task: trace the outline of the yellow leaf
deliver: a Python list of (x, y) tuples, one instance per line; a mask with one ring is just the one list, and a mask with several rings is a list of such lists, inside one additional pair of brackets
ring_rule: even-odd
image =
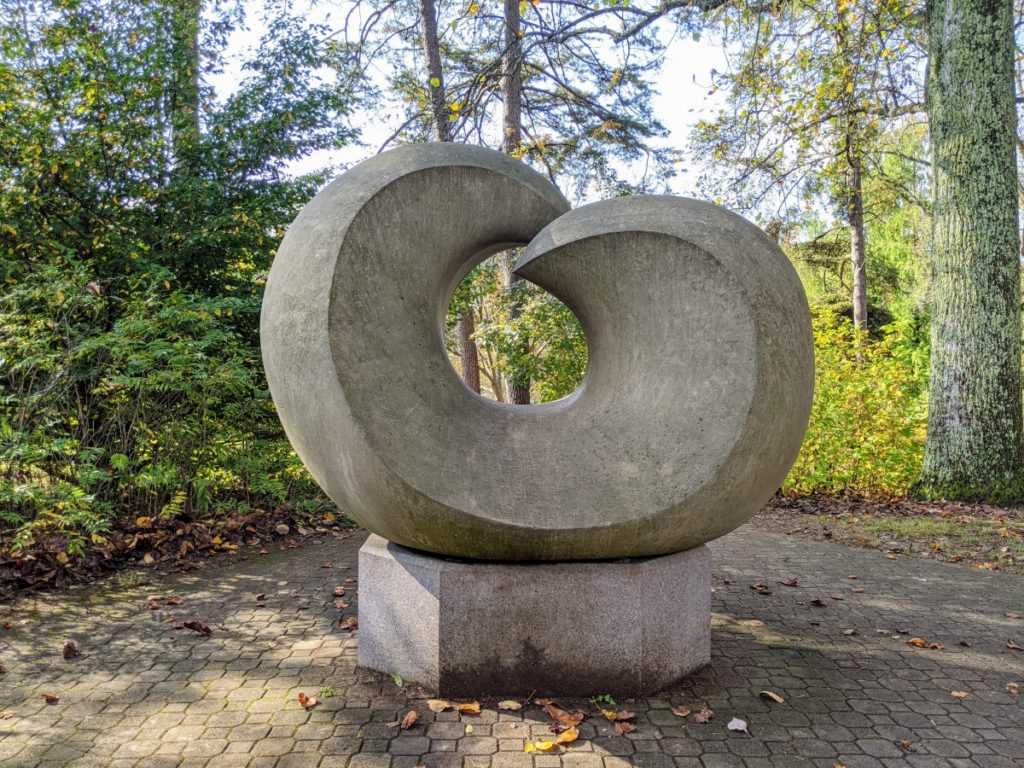
[(554, 739), (555, 744), (566, 744), (571, 743), (577, 740), (579, 736), (578, 728), (570, 727), (556, 736), (555, 741)]
[(136, 519), (135, 523), (137, 527), (142, 528), (149, 527), (152, 523), (152, 518), (145, 516), (141, 516)]
[(502, 710), (510, 710), (512, 711), (519, 710), (523, 707), (518, 701), (512, 700), (503, 700), (498, 703), (498, 708)]
[(57, 561), (62, 565), (68, 564), (69, 558), (67, 554), (63, 552), (59, 552), (56, 557)]
[(431, 699), (427, 701), (427, 705), (430, 710), (435, 713), (440, 713), (454, 706), (446, 700)]

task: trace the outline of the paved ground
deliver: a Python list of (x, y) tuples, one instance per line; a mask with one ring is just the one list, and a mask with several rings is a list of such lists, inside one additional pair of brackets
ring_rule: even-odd
[[(321, 542), (131, 589), (105, 585), (1, 608), (0, 657), (0, 740), (2, 766), (282, 766), (368, 768), (654, 768), (798, 766), (992, 766), (1024, 766), (1024, 695), (1012, 695), (1013, 682), (1024, 688), (1024, 652), (1007, 647), (1008, 640), (1024, 647), (1024, 577), (910, 559), (889, 560), (876, 552), (739, 530), (715, 544), (713, 664), (686, 684), (651, 699), (617, 704), (637, 713), (635, 733), (620, 736), (597, 714), (580, 726), (581, 738), (561, 754), (525, 754), (523, 742), (551, 737), (548, 717), (531, 702), (520, 712), (499, 711), (489, 699), (478, 716), (430, 713), (423, 692), (354, 668), (358, 632), (340, 630), (338, 618), (356, 614), (356, 552), (362, 536)], [(714, 718), (704, 725), (671, 713), (673, 705), (712, 709)], [(420, 721), (406, 732), (387, 725), (412, 708), (421, 712)], [(210, 626), (209, 638), (167, 622), (193, 619)], [(180, 597), (181, 604), (148, 608), (147, 595)], [(61, 647), (68, 638), (78, 642), (82, 657), (64, 660)], [(300, 690), (322, 702), (307, 712), (296, 701)], [(750, 735), (726, 730), (734, 716), (747, 722)], [(911, 636), (945, 646), (940, 650), (908, 646)], [(758, 695), (767, 688), (786, 699), (780, 705)], [(587, 702), (561, 701), (566, 708), (596, 709)], [(337, 694), (325, 699), (320, 687), (330, 687)], [(770, 596), (750, 588), (765, 583)], [(60, 698), (47, 705), (44, 692)]]

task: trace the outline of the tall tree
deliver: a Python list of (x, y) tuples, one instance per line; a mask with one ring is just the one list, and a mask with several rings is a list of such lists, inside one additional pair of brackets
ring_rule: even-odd
[[(437, 22), (437, 10), (434, 0), (419, 0), (420, 18), (420, 31), (424, 56), (426, 61), (426, 87), (429, 94), (430, 111), (436, 139), (441, 142), (451, 141), (451, 121), (445, 94), (445, 81)], [(480, 383), (479, 356), (474, 334), (475, 328), (471, 305), (467, 305), (459, 314), (456, 323), (459, 346), (461, 376), (468, 387), (479, 394), (481, 390)]]
[(922, 109), (917, 73), (922, 43), (916, 0), (815, 0), (799, 3), (729, 3), (717, 17), (725, 44), (736, 48), (731, 68), (717, 76), (714, 88), (727, 88), (727, 104), (715, 120), (698, 122), (693, 145), (713, 170), (702, 179), (705, 190), (727, 203), (773, 218), (799, 218), (811, 202), (826, 203), (849, 229), (849, 261), (851, 266), (853, 319), (857, 327), (865, 327), (868, 319), (867, 251), (864, 194), (865, 177), (882, 169), (875, 149), (883, 136), (909, 114)]
[[(504, 0), (503, 25), (503, 53), (501, 61), (500, 89), (502, 96), (502, 148), (506, 153), (515, 156), (519, 153), (522, 141), (523, 77), (522, 22), (520, 0)], [(510, 295), (509, 321), (516, 330), (519, 354), (513, 361), (529, 354), (530, 340), (521, 324), (516, 324), (522, 314), (522, 278), (513, 271), (515, 260), (514, 252), (505, 254), (503, 261), (506, 289)], [(508, 392), (510, 404), (530, 404), (530, 378), (524, 367), (513, 362), (508, 368)]]
[(930, 53), (927, 99), (931, 130), (934, 207), (931, 373), (927, 443), (920, 490), (927, 495), (960, 498), (1009, 496), (1020, 499), (1024, 440), (1021, 400), (1021, 299), (1017, 195), (1016, 128), (1013, 9), (1011, 0), (934, 0), (929, 5)]

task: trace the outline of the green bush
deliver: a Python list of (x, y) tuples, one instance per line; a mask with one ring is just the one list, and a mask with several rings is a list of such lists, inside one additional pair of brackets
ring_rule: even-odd
[[(90, 290), (82, 268), (51, 266), (12, 283), (0, 298), (0, 523), (15, 530), (11, 543), (16, 550), (55, 534), (69, 551), (81, 554), (90, 541), (99, 543), (121, 515), (165, 518), (282, 502), (301, 490), (304, 496), (315, 492), (280, 432), (255, 351), (232, 327), (241, 314), (243, 326), (253, 323), (258, 307), (250, 300), (201, 297), (173, 287), (173, 276), (166, 272), (144, 279), (114, 311), (107, 306), (116, 300)], [(106, 329), (104, 321), (110, 314), (118, 318)]]
[(815, 394), (808, 431), (797, 460), (782, 488), (788, 494), (840, 493), (879, 497), (902, 496), (919, 475), (923, 455), (926, 421), (925, 372), (909, 350), (899, 327), (888, 327), (878, 339), (856, 331), (848, 320), (823, 311), (814, 318), (816, 369)]

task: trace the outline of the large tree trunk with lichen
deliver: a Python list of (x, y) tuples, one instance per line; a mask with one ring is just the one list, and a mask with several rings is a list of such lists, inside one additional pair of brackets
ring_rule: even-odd
[(920, 490), (924, 495), (966, 498), (1002, 498), (1019, 495), (1022, 460), (1020, 276), (1015, 148), (1016, 124), (1013, 53), (1013, 12), (1011, 0), (933, 0), (930, 4), (930, 58), (928, 100), (931, 134), (934, 194), (932, 349), (927, 445)]
[[(515, 154), (521, 145), (522, 137), (522, 72), (521, 13), (519, 0), (504, 0), (504, 44), (500, 85), (503, 104), (503, 150), (509, 154)], [(513, 364), (507, 376), (509, 401), (514, 404), (530, 404), (530, 376)], [(509, 319), (512, 323), (521, 315), (522, 309), (519, 286), (523, 279), (512, 271), (513, 262), (506, 259), (506, 286), (511, 295)], [(529, 338), (520, 333), (520, 355), (529, 354)]]

